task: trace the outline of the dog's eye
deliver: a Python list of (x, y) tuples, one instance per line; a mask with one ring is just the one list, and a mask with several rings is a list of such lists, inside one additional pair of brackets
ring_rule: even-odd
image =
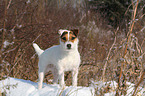
[(74, 38), (76, 37), (72, 37), (72, 40), (76, 39)]
[(66, 37), (61, 38), (64, 40), (66, 40)]

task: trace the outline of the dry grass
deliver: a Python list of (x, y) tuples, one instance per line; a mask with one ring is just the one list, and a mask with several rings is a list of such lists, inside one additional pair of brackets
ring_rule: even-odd
[[(57, 5), (53, 6), (55, 2), (48, 3), (50, 5), (43, 6), (42, 2), (38, 2), (28, 3), (22, 0), (17, 0), (13, 1), (9, 0), (1, 0), (0, 13), (0, 30), (0, 46), (1, 50), (0, 53), (0, 80), (5, 78), (9, 76), (33, 81), (37, 83), (38, 75), (37, 77), (38, 66), (37, 68), (38, 59), (32, 46), (32, 42), (34, 41), (40, 45), (43, 50), (51, 46), (59, 43), (58, 38), (57, 31), (61, 28), (71, 29), (76, 28), (80, 29), (79, 38), (79, 51), (81, 55), (81, 62), (79, 74), (78, 78), (78, 85), (83, 86), (89, 86), (91, 80), (98, 81), (102, 80), (102, 73), (104, 81), (114, 80), (120, 83), (119, 88), (125, 88), (124, 82), (129, 81), (138, 85), (143, 82), (138, 81), (138, 78), (145, 78), (141, 75), (144, 71), (145, 57), (145, 46), (144, 41), (145, 33), (143, 29), (145, 24), (142, 22), (144, 19), (142, 14), (136, 13), (136, 18), (132, 20), (134, 23), (133, 27), (131, 27), (132, 34), (128, 35), (126, 34), (130, 28), (119, 29), (115, 35), (116, 29), (107, 25), (107, 21), (98, 14), (100, 13), (94, 13), (94, 12), (87, 14), (87, 12), (83, 10), (79, 10), (75, 9), (70, 6), (66, 6), (62, 7), (58, 10), (56, 6)], [(71, 73), (67, 72), (65, 77), (67, 85), (71, 85)], [(53, 78), (51, 72), (46, 75), (44, 82), (51, 83), (49, 80)], [(4, 43), (7, 40), (10, 44), (4, 48)], [(133, 20), (140, 18), (137, 22)], [(121, 68), (121, 62), (124, 65)], [(120, 75), (120, 70), (123, 72)], [(122, 55), (126, 52), (125, 56)], [(114, 38), (116, 39), (114, 44)], [(130, 36), (130, 39), (127, 37)]]

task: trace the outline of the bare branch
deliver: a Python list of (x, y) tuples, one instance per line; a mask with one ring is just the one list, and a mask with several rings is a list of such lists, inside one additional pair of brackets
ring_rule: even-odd
[(8, 10), (10, 6), (12, 0), (10, 0), (8, 5), (7, 8)]
[[(126, 47), (124, 52), (123, 57), (124, 58), (127, 52), (128, 44), (131, 37), (131, 34), (134, 26), (136, 14), (137, 9), (139, 1), (140, 0), (137, 0), (135, 9), (134, 9), (133, 22), (132, 22), (130, 31), (128, 33), (128, 37)], [(121, 80), (123, 67), (124, 62), (121, 63), (121, 68), (118, 82), (118, 92), (119, 90), (120, 85), (121, 81), (120, 83)], [(116, 93), (117, 93), (117, 92), (116, 91)]]
[(114, 46), (116, 42), (116, 34), (119, 29), (119, 27), (118, 27), (115, 33), (115, 38), (113, 43), (110, 49), (109, 50), (106, 60), (103, 70), (102, 79), (103, 83), (105, 79), (105, 73), (107, 65), (111, 51)]
[(137, 89), (143, 80), (143, 78), (145, 75), (145, 69), (141, 76), (139, 82), (136, 84), (135, 89), (132, 96), (137, 96), (135, 95), (137, 90)]

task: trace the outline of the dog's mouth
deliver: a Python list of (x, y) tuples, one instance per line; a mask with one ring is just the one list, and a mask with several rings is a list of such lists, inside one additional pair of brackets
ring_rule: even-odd
[(71, 50), (71, 48), (67, 48), (67, 50)]
[(75, 45), (71, 42), (67, 42), (63, 43), (65, 42), (60, 42), (60, 44), (62, 47), (64, 51), (70, 51), (74, 49)]

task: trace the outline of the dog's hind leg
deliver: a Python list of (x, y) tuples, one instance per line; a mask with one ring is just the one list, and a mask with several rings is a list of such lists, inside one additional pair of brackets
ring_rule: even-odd
[(41, 89), (43, 84), (44, 74), (44, 72), (39, 72), (39, 78), (38, 85), (38, 89)]
[(52, 71), (53, 77), (53, 84), (57, 84), (58, 82), (58, 72), (56, 68), (54, 67)]
[(43, 81), (45, 74), (45, 73), (47, 70), (46, 71), (47, 67), (47, 64), (43, 61), (45, 60), (40, 59), (38, 65), (39, 70), (38, 71), (38, 75), (39, 79), (38, 84), (38, 89), (41, 89), (43, 85)]

